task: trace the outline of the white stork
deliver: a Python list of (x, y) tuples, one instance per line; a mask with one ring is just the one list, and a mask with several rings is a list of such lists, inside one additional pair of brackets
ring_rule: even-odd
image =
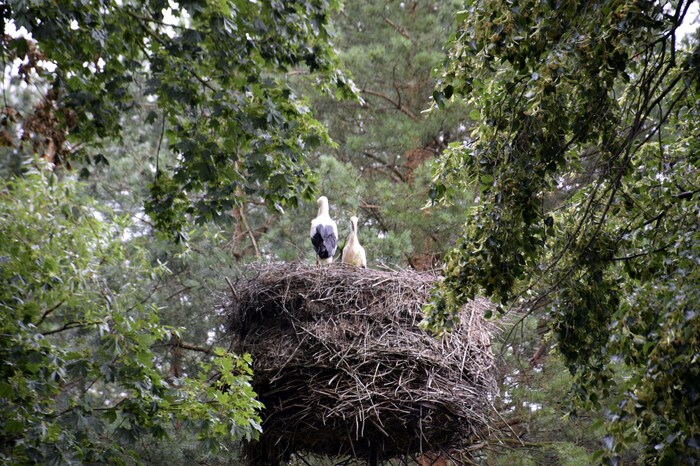
[(357, 226), (358, 218), (355, 216), (351, 216), (351, 231), (349, 235), (345, 246), (342, 251), (341, 258), (342, 263), (351, 264), (358, 267), (366, 268), (366, 256), (364, 248), (359, 243), (357, 232)]
[(311, 221), (310, 236), (311, 240), (317, 255), (317, 264), (331, 264), (337, 247), (338, 237), (338, 232), (336, 223), (330, 218), (329, 213), (328, 199), (324, 196), (320, 196), (317, 201), (318, 207), (318, 216)]

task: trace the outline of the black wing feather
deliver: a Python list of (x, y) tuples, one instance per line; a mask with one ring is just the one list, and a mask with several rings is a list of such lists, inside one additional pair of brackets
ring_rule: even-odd
[(327, 259), (333, 256), (337, 247), (337, 238), (333, 230), (332, 226), (320, 224), (316, 227), (316, 231), (311, 240), (318, 257), (322, 259)]

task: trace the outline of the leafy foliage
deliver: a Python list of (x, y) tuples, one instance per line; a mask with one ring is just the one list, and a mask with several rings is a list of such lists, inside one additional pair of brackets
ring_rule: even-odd
[(259, 432), (258, 404), (249, 383), (251, 374), (249, 356), (238, 356), (217, 349), (188, 375), (172, 377), (154, 347), (170, 344), (181, 330), (160, 324), (158, 309), (149, 301), (150, 287), (166, 270), (152, 266), (145, 251), (125, 238), (130, 224), (124, 217), (106, 217), (111, 215), (81, 194), (81, 185), (41, 172), (29, 172), (25, 178), (11, 181), (0, 197), (0, 234), (5, 239), (0, 246), (0, 308), (3, 339), (0, 345), (1, 374), (0, 391), (0, 456), (4, 462), (60, 464), (78, 462), (122, 464), (139, 461), (134, 445), (145, 438), (166, 439), (174, 429), (191, 432), (212, 450), (225, 446), (230, 438), (253, 437)]
[[(302, 199), (310, 199), (313, 180), (308, 177), (303, 154), (326, 138), (325, 131), (311, 116), (307, 105), (286, 85), (284, 73), (302, 66), (319, 75), (320, 88), (346, 96), (353, 95), (352, 85), (337, 67), (337, 60), (330, 44), (327, 24), (330, 13), (338, 6), (331, 0), (252, 2), (245, 0), (221, 2), (184, 1), (175, 10), (164, 0), (146, 0), (121, 4), (110, 2), (89, 2), (83, 5), (68, 1), (10, 2), (2, 8), (3, 19), (29, 32), (31, 37), (3, 38), (3, 56), (29, 61), (29, 67), (52, 83), (38, 111), (17, 120), (37, 123), (29, 127), (37, 149), (43, 147), (52, 163), (67, 164), (77, 148), (92, 143), (99, 145), (106, 138), (124, 136), (123, 113), (142, 103), (142, 94), (158, 104), (149, 117), (150, 124), (159, 119), (156, 131), (164, 133), (179, 158), (172, 168), (156, 165), (158, 171), (147, 210), (160, 227), (180, 232), (187, 223), (186, 214), (200, 222), (220, 217), (251, 193), (259, 194), (271, 205), (275, 203), (295, 205)], [(42, 59), (57, 65), (50, 74), (40, 64)]]
[[(454, 95), (464, 96), (477, 110), (469, 115), (477, 124), (468, 143), (451, 147), (439, 170), (442, 185), (479, 186), (480, 200), (467, 221), (462, 239), (448, 258), (446, 278), (429, 309), (425, 324), (439, 330), (450, 326), (456, 306), (483, 291), (505, 306), (523, 306), (531, 312), (546, 310), (554, 338), (576, 380), (579, 399), (596, 407), (603, 400), (609, 411), (607, 445), (611, 462), (636, 438), (645, 443), (650, 460), (697, 458), (699, 428), (697, 359), (699, 322), (694, 309), (698, 296), (697, 261), (700, 253), (697, 146), (699, 81), (697, 40), (678, 49), (674, 35), (692, 2), (641, 2), (637, 1), (557, 2), (491, 0), (467, 3), (467, 8), (457, 15), (462, 24), (453, 44), (438, 101)], [(630, 374), (623, 380), (613, 377), (621, 367)]]

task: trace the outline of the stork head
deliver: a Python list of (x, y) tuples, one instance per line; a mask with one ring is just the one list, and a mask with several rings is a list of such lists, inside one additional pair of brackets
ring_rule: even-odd
[(328, 207), (328, 201), (327, 197), (323, 196), (320, 196), (317, 200), (318, 210), (318, 214), (319, 216), (324, 214), (328, 215), (329, 210)]
[(351, 227), (354, 232), (357, 232), (357, 227), (358, 217), (356, 216), (352, 216), (350, 219), (351, 223)]

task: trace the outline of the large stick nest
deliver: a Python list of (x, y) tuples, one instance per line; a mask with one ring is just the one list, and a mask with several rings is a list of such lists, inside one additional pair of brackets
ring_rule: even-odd
[(484, 427), (489, 400), (495, 392), (495, 365), (490, 346), (491, 327), (482, 317), (490, 302), (479, 298), (463, 308), (460, 322), (447, 337), (437, 338), (417, 326), (422, 318), (421, 310), (437, 277), (431, 274), (408, 271), (391, 272), (336, 265), (321, 268), (297, 263), (253, 265), (246, 278), (240, 278), (233, 286), (233, 297), (227, 305), (230, 331), (237, 336), (237, 351), (251, 353), (254, 361), (254, 388), (266, 408), (263, 413), (263, 433), (259, 441), (249, 444), (246, 453), (254, 464), (278, 464), (294, 454), (367, 457), (374, 448), (382, 458), (458, 447)]

